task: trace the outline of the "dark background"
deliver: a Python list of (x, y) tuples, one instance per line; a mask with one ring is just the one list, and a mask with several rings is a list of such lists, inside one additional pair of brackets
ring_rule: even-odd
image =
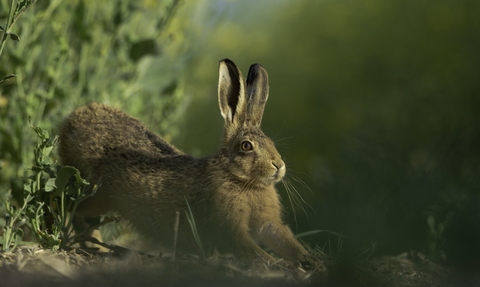
[[(330, 230), (346, 235), (345, 244), (357, 253), (374, 243), (376, 254), (397, 254), (408, 251), (421, 252), (433, 260), (455, 263), (478, 262), (480, 233), (479, 163), (480, 133), (479, 93), (480, 37), (479, 3), (474, 1), (284, 1), (282, 6), (273, 1), (259, 3), (234, 1), (226, 5), (211, 5), (203, 15), (205, 21), (214, 15), (224, 16), (213, 29), (206, 29), (197, 35), (203, 49), (192, 68), (196, 71), (187, 85), (195, 95), (194, 102), (187, 111), (184, 131), (176, 142), (187, 151), (202, 155), (214, 152), (218, 144), (222, 122), (216, 103), (216, 63), (226, 56), (237, 62), (246, 75), (250, 63), (259, 62), (268, 70), (270, 79), (270, 96), (263, 122), (263, 130), (274, 139), (289, 168), (287, 176), (310, 206), (306, 214), (296, 207), (296, 222), (286, 193), (282, 190), (288, 220), (295, 231)], [(312, 243), (337, 242), (327, 232), (303, 238)], [(296, 181), (295, 177), (304, 180), (310, 191)]]

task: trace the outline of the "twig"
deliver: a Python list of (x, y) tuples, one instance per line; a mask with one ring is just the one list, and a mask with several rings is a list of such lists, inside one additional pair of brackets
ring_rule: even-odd
[(179, 222), (180, 212), (178, 211), (177, 210), (175, 214), (174, 231), (174, 237), (173, 248), (172, 261), (174, 264), (175, 260), (176, 251), (178, 235), (179, 226)]

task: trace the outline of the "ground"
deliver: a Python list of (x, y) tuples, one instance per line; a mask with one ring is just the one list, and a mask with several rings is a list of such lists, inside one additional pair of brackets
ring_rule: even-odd
[(309, 271), (290, 268), (286, 262), (281, 261), (270, 266), (258, 265), (254, 268), (243, 266), (230, 257), (216, 256), (203, 260), (193, 255), (178, 255), (174, 264), (169, 256), (151, 256), (128, 250), (109, 252), (87, 252), (81, 249), (73, 249), (67, 252), (46, 250), (38, 246), (24, 246), (12, 252), (0, 253), (0, 286), (73, 286), (161, 286), (167, 284), (171, 286), (340, 286), (480, 286), (480, 276), (476, 274), (463, 276), (449, 268), (431, 263), (418, 254), (414, 260), (411, 254), (375, 258), (357, 265), (351, 270), (337, 266), (326, 269), (315, 267)]

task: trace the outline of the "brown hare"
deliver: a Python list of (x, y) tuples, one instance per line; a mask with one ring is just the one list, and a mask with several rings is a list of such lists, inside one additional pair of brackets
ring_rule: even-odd
[(148, 130), (144, 124), (121, 111), (101, 104), (94, 103), (78, 108), (66, 119), (61, 128), (59, 154), (63, 164), (77, 167), (84, 176), (90, 175), (91, 183), (101, 179), (102, 185), (95, 195), (81, 204), (79, 212), (85, 216), (99, 215), (113, 210), (130, 220), (140, 232), (157, 244), (168, 248), (173, 246), (175, 213), (180, 212), (178, 248), (188, 250), (194, 246), (192, 232), (186, 217), (189, 205), (204, 247), (216, 248), (221, 252), (233, 252), (238, 259), (251, 263), (258, 258), (269, 264), (276, 260), (258, 245), (263, 245), (297, 265), (308, 257), (308, 253), (294, 237), (291, 231), (282, 221), (282, 207), (274, 185), (285, 176), (286, 167), (272, 141), (262, 131), (260, 126), (269, 90), (267, 73), (261, 65), (255, 64), (249, 68), (246, 84), (240, 71), (232, 61), (224, 58), (219, 65), (218, 98), (221, 114), (225, 122), (222, 143), (217, 155), (197, 159), (185, 154)]

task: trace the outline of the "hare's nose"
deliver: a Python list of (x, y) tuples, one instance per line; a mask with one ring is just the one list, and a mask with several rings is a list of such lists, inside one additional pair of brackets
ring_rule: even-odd
[(282, 160), (276, 160), (278, 161), (273, 161), (272, 164), (277, 170), (276, 171), (277, 176), (279, 177), (283, 177), (285, 174), (286, 169), (285, 164)]
[(284, 162), (280, 160), (281, 161), (272, 162), (272, 165), (278, 170), (282, 169), (283, 168), (284, 170), (285, 166)]

